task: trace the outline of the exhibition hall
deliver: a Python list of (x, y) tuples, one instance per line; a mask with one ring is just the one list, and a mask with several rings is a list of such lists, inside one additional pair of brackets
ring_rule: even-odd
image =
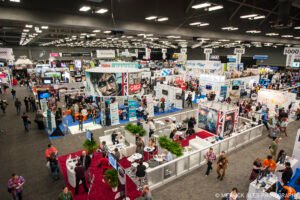
[(0, 5), (0, 160), (0, 188), (1, 200), (174, 200), (300, 200), (300, 0), (153, 0), (149, 1), (133, 0), (1, 0)]

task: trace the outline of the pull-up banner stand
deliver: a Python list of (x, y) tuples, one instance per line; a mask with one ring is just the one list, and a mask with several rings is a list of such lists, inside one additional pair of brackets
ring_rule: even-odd
[(245, 49), (243, 48), (236, 48), (235, 47), (234, 52), (236, 55), (236, 62), (237, 64), (241, 63), (241, 58), (244, 53), (245, 55)]
[(211, 53), (212, 55), (212, 48), (205, 48), (204, 51), (205, 56), (205, 60), (209, 60), (210, 58)]
[(168, 57), (166, 57), (167, 49), (162, 49), (162, 57), (164, 60)]

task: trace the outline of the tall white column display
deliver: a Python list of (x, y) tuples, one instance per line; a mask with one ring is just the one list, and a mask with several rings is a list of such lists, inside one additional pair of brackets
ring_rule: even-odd
[(152, 57), (150, 55), (151, 53), (151, 49), (149, 48), (145, 48), (145, 59), (148, 60)]
[(166, 58), (167, 49), (162, 49), (162, 57), (164, 61), (167, 57)]
[(210, 58), (211, 53), (212, 55), (212, 48), (205, 48), (204, 51), (205, 56), (205, 60), (207, 60), (207, 62)]
[(236, 55), (236, 61), (237, 67), (241, 62), (241, 58), (244, 53), (245, 55), (245, 48), (236, 48), (235, 47), (234, 52)]

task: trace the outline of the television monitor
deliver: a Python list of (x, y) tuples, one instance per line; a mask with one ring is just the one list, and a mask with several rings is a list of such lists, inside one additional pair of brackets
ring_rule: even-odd
[(164, 95), (168, 95), (168, 91), (166, 90), (162, 90), (162, 94)]
[(176, 94), (176, 100), (181, 100), (182, 99), (182, 95), (180, 94)]
[(42, 83), (47, 84), (52, 84), (52, 80), (48, 79), (46, 79), (42, 81), (44, 82)]
[(212, 86), (210, 85), (206, 85), (206, 90), (211, 90), (212, 88)]
[(239, 90), (239, 86), (234, 85), (233, 87), (232, 85), (232, 90)]
[(299, 68), (300, 66), (300, 62), (293, 62), (291, 67), (295, 68)]
[(79, 77), (75, 77), (75, 81), (77, 82), (81, 82), (82, 81), (82, 77), (81, 76)]
[(42, 91), (44, 92), (39, 92), (39, 93), (38, 96), (39, 94), (39, 99), (46, 99), (50, 97), (50, 93), (47, 91)]
[(108, 160), (110, 165), (116, 170), (118, 170), (118, 162), (116, 157), (111, 153), (109, 153), (108, 156)]

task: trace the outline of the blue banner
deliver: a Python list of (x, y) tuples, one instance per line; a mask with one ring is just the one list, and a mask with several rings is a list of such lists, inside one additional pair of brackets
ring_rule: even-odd
[(137, 105), (135, 100), (130, 100), (128, 101), (129, 113), (129, 121), (132, 121), (137, 120), (136, 109)]

